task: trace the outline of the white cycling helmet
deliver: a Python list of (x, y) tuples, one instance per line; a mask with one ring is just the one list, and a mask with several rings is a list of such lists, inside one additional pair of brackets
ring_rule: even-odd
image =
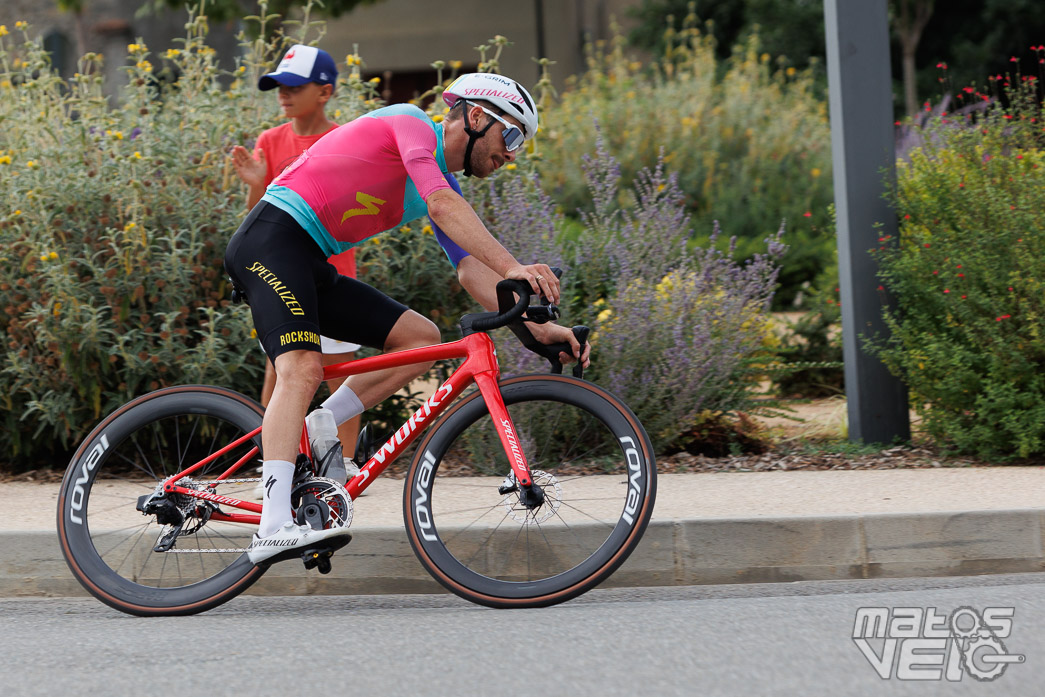
[(519, 121), (522, 126), (526, 140), (533, 138), (537, 131), (539, 124), (536, 105), (531, 96), (521, 84), (509, 78), (494, 73), (469, 73), (459, 76), (443, 93), (443, 99), (451, 109), (460, 99), (471, 100), (481, 100), (492, 104)]

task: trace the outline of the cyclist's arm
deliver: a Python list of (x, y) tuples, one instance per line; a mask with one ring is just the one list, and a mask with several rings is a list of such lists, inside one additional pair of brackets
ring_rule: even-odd
[[(457, 269), (460, 283), (487, 311), (496, 311), (498, 307), (495, 288), (500, 279), (495, 271), (486, 266), (473, 256), (467, 256), (460, 260)], [(565, 364), (570, 363), (579, 356), (582, 363), (586, 368), (589, 364), (590, 343), (585, 344), (583, 352), (571, 329), (554, 323), (550, 322), (543, 324), (528, 323), (527, 327), (538, 341), (544, 344), (570, 343), (572, 355), (560, 352), (559, 361)]]
[[(463, 249), (447, 236), (438, 225), (429, 217), (436, 239), (442, 248), (448, 259), (456, 269), (463, 258), (469, 256), (468, 252)], [(462, 190), (456, 178), (452, 175), (447, 174), (445, 178), (447, 182), (456, 193), (463, 196)]]
[(545, 264), (522, 265), (490, 234), (469, 204), (459, 195), (450, 188), (442, 188), (430, 194), (426, 200), (431, 220), (479, 262), (488, 267), (501, 278), (512, 278), (528, 282), (535, 292), (540, 292), (554, 302), (559, 302), (559, 281)]

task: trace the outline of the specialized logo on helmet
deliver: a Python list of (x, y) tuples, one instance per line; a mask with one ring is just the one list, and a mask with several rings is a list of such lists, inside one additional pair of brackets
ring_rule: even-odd
[(462, 89), (459, 94), (466, 98), (479, 99), (500, 98), (508, 100), (518, 104), (526, 104), (521, 95), (507, 91), (487, 88), (473, 88)]

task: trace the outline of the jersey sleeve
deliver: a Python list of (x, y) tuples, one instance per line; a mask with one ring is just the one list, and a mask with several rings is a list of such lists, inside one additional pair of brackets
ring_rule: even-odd
[(430, 127), (419, 119), (409, 116), (394, 117), (394, 130), (395, 138), (404, 167), (422, 199), (427, 200), (432, 193), (450, 187), (439, 166), (435, 153), (437, 146), (437, 137)]
[[(456, 268), (461, 260), (470, 254), (458, 245), (444, 233), (431, 217), (429, 217), (436, 238), (450, 262)], [(454, 176), (447, 174), (445, 179), (451, 189), (460, 195), (462, 192), (460, 185)]]

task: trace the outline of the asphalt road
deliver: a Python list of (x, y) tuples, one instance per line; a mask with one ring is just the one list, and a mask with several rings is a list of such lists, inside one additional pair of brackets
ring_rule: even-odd
[[(1039, 697), (1045, 670), (1045, 574), (1003, 576), (599, 590), (564, 605), (540, 610), (495, 611), (475, 606), (448, 595), (242, 597), (206, 614), (184, 618), (143, 619), (125, 616), (89, 599), (0, 600), (0, 692), (7, 697), (38, 695), (312, 694), (404, 696), (409, 695), (739, 695), (957, 695), (982, 694)], [(904, 645), (908, 638), (895, 640), (896, 654), (883, 679), (852, 637), (858, 608), (886, 608), (894, 636), (908, 632), (896, 608), (912, 608), (939, 620), (966, 606), (965, 617), (984, 620), (986, 608), (1015, 608), (1008, 631), (990, 619), (1005, 652), (988, 647), (977, 656), (1014, 655), (1002, 670), (977, 658), (976, 671), (997, 673), (992, 682), (979, 682), (957, 661), (947, 664), (947, 639)], [(887, 651), (887, 639), (867, 639), (875, 658)], [(898, 672), (903, 662), (916, 664), (906, 677), (936, 677), (929, 680), (899, 679)], [(913, 633), (925, 639), (924, 623)]]

